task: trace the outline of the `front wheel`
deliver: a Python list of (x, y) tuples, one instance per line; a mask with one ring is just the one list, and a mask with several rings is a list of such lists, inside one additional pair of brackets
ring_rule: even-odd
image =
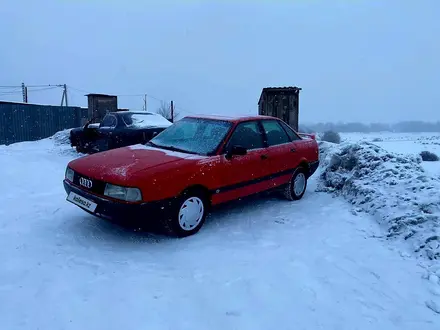
[(203, 193), (195, 191), (186, 191), (181, 196), (173, 213), (171, 218), (165, 221), (164, 226), (168, 234), (179, 237), (184, 237), (192, 235), (198, 232), (203, 225), (206, 219), (208, 205), (207, 200)]
[(287, 199), (292, 201), (301, 199), (305, 193), (307, 186), (307, 181), (306, 170), (303, 168), (298, 168), (293, 174), (289, 182), (285, 188), (284, 193), (284, 195)]

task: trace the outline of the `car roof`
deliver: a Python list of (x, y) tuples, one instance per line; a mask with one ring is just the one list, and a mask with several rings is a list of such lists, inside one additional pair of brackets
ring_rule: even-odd
[(113, 111), (115, 112), (110, 112), (110, 114), (117, 115), (129, 114), (133, 114), (152, 115), (157, 115), (156, 113), (144, 111)]
[(270, 119), (274, 119), (278, 120), (278, 118), (269, 116), (258, 115), (250, 116), (232, 116), (210, 115), (192, 115), (190, 116), (185, 116), (185, 118), (206, 119), (211, 120), (215, 120), (232, 122), (236, 123), (241, 122), (253, 120)]

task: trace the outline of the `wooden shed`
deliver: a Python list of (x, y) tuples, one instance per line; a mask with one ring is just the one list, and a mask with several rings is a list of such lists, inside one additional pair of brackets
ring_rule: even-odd
[(258, 104), (259, 115), (263, 115), (276, 117), (288, 123), (294, 130), (298, 131), (299, 119), (299, 93), (302, 89), (298, 87), (267, 87), (262, 90)]
[(114, 112), (118, 110), (117, 100), (117, 96), (104, 94), (87, 94), (88, 100), (88, 119), (94, 119), (98, 121), (101, 121), (107, 112)]

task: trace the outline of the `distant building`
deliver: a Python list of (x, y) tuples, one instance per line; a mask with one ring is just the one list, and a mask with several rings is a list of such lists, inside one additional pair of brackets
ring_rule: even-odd
[(276, 117), (288, 123), (294, 130), (298, 131), (299, 119), (299, 93), (302, 89), (298, 87), (268, 87), (263, 89), (258, 102), (259, 115), (263, 115)]

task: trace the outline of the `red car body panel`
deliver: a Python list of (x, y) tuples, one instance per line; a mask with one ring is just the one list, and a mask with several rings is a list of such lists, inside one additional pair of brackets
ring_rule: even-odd
[[(164, 200), (177, 196), (189, 187), (198, 186), (202, 187), (208, 191), (213, 205), (237, 199), (286, 184), (290, 179), (294, 170), (301, 165), (310, 166), (319, 162), (318, 144), (313, 138), (303, 139), (279, 145), (259, 149), (249, 150), (246, 155), (226, 159), (224, 152), (224, 148), (235, 127), (242, 122), (252, 120), (277, 119), (272, 117), (258, 116), (239, 118), (213, 116), (193, 117), (215, 119), (232, 122), (233, 126), (218, 149), (216, 155), (210, 156), (203, 156), (171, 151), (140, 145), (115, 149), (87, 156), (71, 161), (68, 165), (72, 170), (86, 177), (117, 185), (140, 188), (142, 195), (141, 203)], [(70, 181), (69, 184), (76, 185)]]

